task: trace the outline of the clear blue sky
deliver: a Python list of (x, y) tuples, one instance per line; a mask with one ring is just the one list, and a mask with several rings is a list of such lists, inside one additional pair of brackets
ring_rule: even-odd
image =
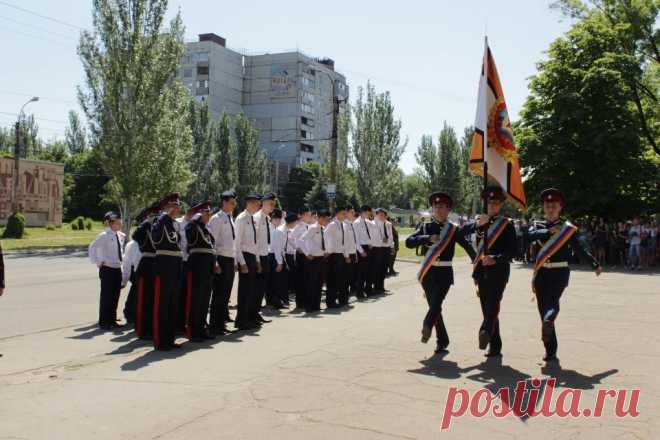
[[(298, 48), (308, 54), (333, 58), (337, 69), (347, 76), (354, 98), (357, 87), (370, 79), (380, 91), (389, 90), (409, 144), (401, 164), (404, 171), (411, 172), (415, 167), (414, 153), (423, 133), (437, 135), (445, 119), (460, 133), (473, 122), (476, 102), (477, 83), (482, 54), (485, 28), (498, 66), (511, 117), (515, 119), (527, 94), (527, 79), (535, 73), (535, 63), (542, 59), (550, 43), (568, 29), (568, 21), (562, 21), (559, 12), (548, 9), (550, 2), (545, 0), (515, 0), (496, 2), (486, 0), (442, 1), (412, 0), (404, 2), (339, 0), (326, 2), (257, 0), (253, 1), (181, 0), (170, 2), (170, 17), (180, 9), (186, 28), (186, 40), (195, 40), (198, 33), (213, 32), (226, 38), (229, 47), (272, 52)], [(0, 0), (0, 45), (3, 63), (0, 73), (0, 125), (9, 126), (16, 118), (5, 113), (16, 113), (31, 94), (43, 97), (40, 102), (30, 104), (28, 108), (37, 117), (42, 137), (63, 136), (68, 109), (78, 109), (75, 87), (83, 81), (82, 67), (76, 53), (78, 28), (89, 28), (91, 24), (90, 0)], [(75, 26), (68, 26), (11, 8), (2, 3), (10, 3)]]

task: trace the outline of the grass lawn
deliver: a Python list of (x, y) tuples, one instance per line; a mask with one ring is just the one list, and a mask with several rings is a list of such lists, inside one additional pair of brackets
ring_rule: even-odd
[[(417, 260), (421, 261), (424, 256), (417, 256), (415, 253), (415, 249), (410, 249), (406, 248), (404, 240), (400, 240), (399, 250), (396, 258), (401, 258)], [(462, 257), (467, 255), (464, 249), (459, 246), (455, 246), (455, 257)]]
[(27, 227), (25, 231), (26, 233), (22, 239), (2, 239), (2, 247), (3, 251), (25, 250), (49, 248), (72, 247), (86, 247), (91, 243), (98, 233), (102, 231), (103, 227), (101, 222), (94, 222), (91, 230), (72, 230), (68, 223), (63, 223), (61, 228), (57, 228), (49, 230), (44, 227)]

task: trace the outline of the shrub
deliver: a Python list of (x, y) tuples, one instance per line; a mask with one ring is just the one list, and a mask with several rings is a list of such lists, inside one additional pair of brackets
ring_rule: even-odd
[(79, 230), (84, 230), (85, 226), (84, 222), (86, 221), (84, 219), (81, 215), (74, 220), (74, 223), (76, 223), (78, 231)]
[(16, 213), (10, 215), (7, 220), (7, 224), (3, 233), (3, 238), (17, 238), (19, 239), (23, 237), (25, 232), (25, 218), (21, 213)]
[(93, 225), (93, 223), (92, 219), (88, 218), (85, 218), (85, 220), (84, 225), (86, 230), (91, 230)]
[(74, 220), (70, 225), (71, 229), (75, 231), (78, 230), (78, 226), (76, 222)]
[(47, 224), (46, 226), (46, 230), (50, 231), (54, 231), (55, 230), (55, 226), (51, 224)]

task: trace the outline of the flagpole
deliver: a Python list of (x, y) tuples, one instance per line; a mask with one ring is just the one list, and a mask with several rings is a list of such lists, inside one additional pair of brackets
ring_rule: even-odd
[[(488, 199), (486, 191), (488, 184), (488, 115), (486, 115), (486, 123), (484, 132), (483, 151), (483, 208), (484, 214), (488, 215)], [(487, 36), (485, 36), (485, 44), (483, 66), (486, 83), (487, 83), (489, 70), (488, 61), (488, 43)], [(488, 239), (487, 235), (488, 231), (488, 224), (485, 225), (483, 240), (484, 246), (484, 256), (487, 255), (488, 249)], [(484, 269), (483, 273), (486, 278), (486, 272)]]

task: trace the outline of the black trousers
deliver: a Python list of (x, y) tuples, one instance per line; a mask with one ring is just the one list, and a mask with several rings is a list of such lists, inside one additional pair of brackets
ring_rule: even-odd
[(131, 324), (135, 324), (136, 315), (137, 293), (137, 280), (136, 271), (132, 269), (129, 279), (131, 283), (131, 286), (124, 305), (123, 313), (127, 323)]
[(450, 267), (431, 267), (424, 278), (422, 285), (429, 308), (424, 318), (423, 323), (423, 327), (435, 328), (437, 341), (438, 345), (445, 347), (449, 344), (449, 338), (442, 315), (442, 304), (447, 294), (450, 287), (453, 283), (453, 269)]
[(180, 257), (165, 255), (158, 255), (155, 257), (156, 275), (154, 286), (153, 340), (155, 349), (169, 348), (174, 344), (175, 338), (175, 327), (177, 319), (179, 319), (178, 300), (181, 290), (182, 261)]
[(154, 283), (155, 277), (155, 257), (151, 256), (142, 256), (137, 271), (137, 289), (136, 312), (135, 327), (138, 338), (147, 339), (152, 338), (153, 326)]
[(296, 308), (303, 309), (307, 307), (305, 302), (307, 286), (307, 274), (306, 267), (308, 260), (303, 253), (297, 253), (295, 258), (294, 277), (295, 290), (296, 294), (295, 298)]
[(280, 300), (285, 304), (289, 304), (290, 300), (290, 294), (295, 292), (295, 266), (296, 268), (295, 255), (293, 254), (285, 254), (285, 266), (283, 272), (283, 282)]
[(362, 299), (372, 292), (373, 277), (371, 272), (372, 268), (372, 252), (370, 246), (364, 245), (363, 249), (366, 255), (362, 256), (358, 254), (358, 258), (356, 272), (356, 285), (355, 296)]
[(187, 283), (189, 268), (189, 264), (188, 260), (182, 260), (180, 282), (180, 289), (176, 298), (176, 308), (177, 312), (175, 320), (175, 331), (179, 333), (184, 333), (185, 331), (186, 317), (185, 308), (187, 292)]
[(265, 288), (266, 294), (266, 305), (277, 306), (281, 305), (280, 294), (280, 286), (281, 278), (278, 273), (276, 273), (277, 262), (274, 253), (270, 253), (267, 257), (267, 263), (269, 271), (269, 275), (266, 284)]
[(490, 336), (489, 352), (493, 353), (497, 353), (501, 352), (502, 344), (499, 325), (499, 319), (500, 305), (509, 276), (510, 268), (508, 263), (499, 263), (493, 266), (480, 268), (478, 279), (478, 287), (483, 319), (480, 330), (486, 330)]
[(387, 265), (387, 259), (389, 255), (389, 247), (372, 247), (373, 260), (373, 293), (380, 293), (384, 291), (384, 282)]
[(186, 301), (185, 305), (186, 319), (186, 337), (193, 339), (201, 339), (206, 335), (207, 323), (207, 317), (209, 310), (209, 304), (211, 296), (213, 276), (213, 271), (215, 263), (215, 258), (214, 254), (194, 253), (189, 256), (189, 269), (187, 273), (186, 287)]
[(305, 309), (308, 312), (314, 312), (320, 310), (321, 298), (321, 272), (324, 261), (324, 257), (313, 257), (312, 259), (308, 259), (305, 263), (306, 279), (306, 286), (304, 299)]
[(256, 274), (256, 279), (255, 283), (256, 287), (256, 294), (254, 298), (255, 303), (253, 306), (253, 318), (257, 319), (263, 303), (264, 298), (266, 294), (266, 288), (270, 281), (270, 277), (271, 273), (267, 254), (266, 256), (258, 256), (260, 262), (261, 268), (261, 272)]
[(346, 276), (345, 271), (345, 262), (343, 254), (339, 253), (333, 253), (328, 256), (326, 260), (327, 268), (327, 286), (325, 302), (327, 307), (333, 307), (339, 304), (347, 304), (348, 300), (345, 290), (345, 280)]
[(109, 326), (116, 323), (116, 313), (121, 289), (122, 277), (121, 269), (103, 266), (99, 268), (100, 288), (99, 318), (98, 324), (101, 326)]
[(398, 251), (396, 248), (390, 248), (390, 250), (388, 258), (387, 273), (388, 275), (392, 275), (395, 273), (394, 266), (396, 258)]
[(238, 328), (243, 327), (252, 327), (255, 323), (255, 314), (259, 312), (255, 309), (257, 292), (256, 291), (256, 266), (257, 256), (251, 253), (243, 252), (243, 256), (248, 269), (248, 273), (243, 273), (239, 271), (239, 275), (237, 299), (237, 313), (234, 325)]
[[(538, 311), (542, 322), (546, 321), (553, 322), (555, 321), (560, 310), (560, 299), (563, 292), (568, 284), (571, 271), (567, 268), (555, 268), (551, 269), (545, 268), (540, 268), (534, 281)], [(555, 355), (558, 348), (558, 343), (554, 325), (549, 340), (544, 341), (545, 350), (547, 355)]]
[(353, 295), (357, 296), (358, 288), (357, 278), (358, 254), (349, 254), (350, 262), (345, 264), (345, 268), (346, 280), (345, 285), (347, 300)]
[(221, 270), (220, 274), (214, 274), (213, 279), (213, 293), (211, 302), (210, 321), (210, 326), (212, 330), (219, 330), (224, 329), (226, 321), (230, 320), (229, 307), (228, 307), (235, 276), (235, 267), (234, 258), (223, 256), (217, 256), (217, 262)]

